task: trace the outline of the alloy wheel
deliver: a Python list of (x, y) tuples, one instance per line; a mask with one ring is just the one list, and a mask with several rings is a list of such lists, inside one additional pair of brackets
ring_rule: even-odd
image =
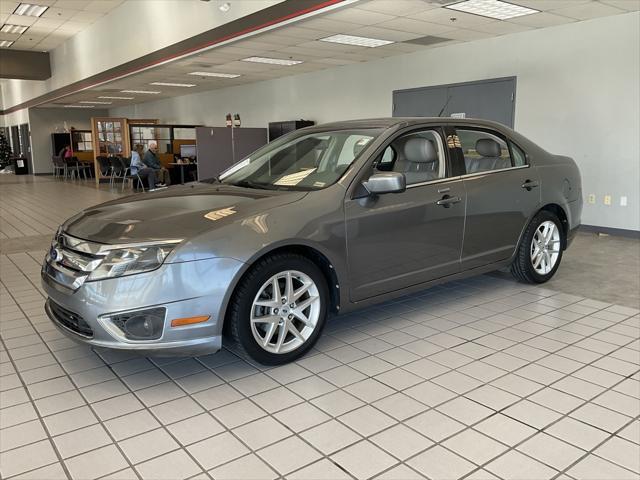
[(552, 271), (558, 261), (561, 245), (560, 232), (558, 227), (553, 221), (545, 221), (538, 226), (536, 230), (531, 243), (530, 256), (531, 262), (534, 269), (539, 275), (547, 275)]
[(318, 288), (312, 279), (303, 272), (292, 270), (287, 270), (272, 276), (260, 288), (252, 304), (250, 317), (251, 329), (255, 340), (263, 349), (271, 353), (282, 354), (290, 352), (300, 347), (311, 337), (318, 323), (321, 309), (321, 301)]

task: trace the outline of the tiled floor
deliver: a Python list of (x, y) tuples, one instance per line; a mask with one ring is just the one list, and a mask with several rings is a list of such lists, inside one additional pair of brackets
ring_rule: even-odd
[(111, 478), (116, 479), (415, 479), (640, 479), (640, 318), (638, 310), (489, 276), (452, 283), (332, 320), (313, 352), (294, 364), (269, 369), (249, 363), (230, 350), (194, 359), (147, 359), (109, 351), (92, 351), (61, 336), (43, 313), (39, 274), (42, 250), (0, 255), (0, 428), (0, 476), (5, 479)]

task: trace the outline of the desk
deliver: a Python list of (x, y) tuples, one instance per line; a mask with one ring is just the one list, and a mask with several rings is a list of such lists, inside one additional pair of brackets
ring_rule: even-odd
[(172, 166), (176, 166), (180, 167), (180, 174), (181, 184), (184, 184), (184, 167), (187, 166), (197, 166), (197, 163), (182, 163), (172, 162), (168, 164)]

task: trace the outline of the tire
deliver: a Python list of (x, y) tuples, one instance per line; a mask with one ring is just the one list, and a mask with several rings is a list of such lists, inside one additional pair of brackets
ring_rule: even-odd
[[(517, 250), (515, 258), (511, 266), (511, 273), (518, 281), (533, 284), (538, 284), (546, 282), (551, 279), (557, 270), (561, 262), (563, 251), (563, 247), (566, 243), (565, 234), (561, 223), (557, 216), (551, 212), (543, 210), (536, 214), (527, 227), (523, 235)], [(552, 234), (546, 246), (543, 233), (549, 224), (554, 224), (556, 233)], [(542, 252), (542, 260), (536, 265), (540, 252)], [(540, 245), (545, 245), (547, 250), (540, 249)], [(543, 268), (546, 263), (547, 268)]]
[[(329, 294), (325, 277), (317, 265), (302, 255), (290, 253), (283, 253), (269, 256), (262, 259), (253, 266), (240, 282), (230, 302), (227, 320), (228, 332), (249, 357), (264, 365), (278, 365), (290, 362), (300, 357), (312, 348), (319, 337), (326, 322)], [(302, 291), (304, 287), (308, 288), (296, 300), (295, 295)], [(279, 285), (277, 294), (275, 288), (275, 284)], [(287, 291), (287, 285), (292, 286)]]

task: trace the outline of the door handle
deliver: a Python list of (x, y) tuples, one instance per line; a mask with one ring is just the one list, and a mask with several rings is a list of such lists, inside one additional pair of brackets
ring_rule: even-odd
[(452, 205), (461, 201), (461, 198), (456, 196), (453, 197), (448, 195), (444, 195), (441, 199), (436, 202), (437, 205), (442, 206), (445, 208), (449, 208)]
[(534, 188), (539, 186), (539, 182), (538, 181), (534, 181), (527, 179), (521, 186), (522, 188), (528, 190), (526, 191), (530, 191)]

